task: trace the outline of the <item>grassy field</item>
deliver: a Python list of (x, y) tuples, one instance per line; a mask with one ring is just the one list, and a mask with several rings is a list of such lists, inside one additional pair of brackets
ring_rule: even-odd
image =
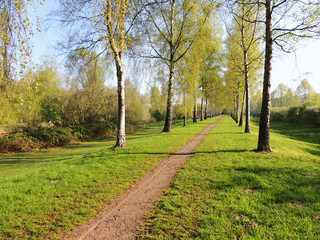
[(244, 134), (243, 129), (238, 127), (231, 118), (227, 117), (207, 136), (196, 152), (195, 156), (186, 164), (178, 175), (171, 189), (167, 190), (164, 196), (158, 203), (157, 208), (146, 225), (146, 229), (140, 239), (299, 239), (320, 239), (320, 129), (303, 127), (298, 125), (279, 123), (272, 123), (271, 145), (273, 152), (269, 154), (257, 153), (253, 151), (257, 146), (258, 128), (256, 122), (252, 127), (252, 134)]
[(128, 135), (128, 147), (124, 149), (112, 149), (115, 142), (113, 138), (102, 141), (76, 143), (64, 148), (40, 151), (36, 153), (20, 154), (0, 157), (0, 239), (14, 239), (18, 238), (33, 239), (56, 239), (59, 232), (68, 230), (82, 223), (87, 219), (94, 215), (107, 203), (112, 202), (113, 198), (119, 194), (147, 171), (155, 166), (161, 159), (166, 157), (172, 151), (178, 149), (210, 123), (216, 121), (218, 117), (196, 124), (190, 124), (186, 127), (182, 127), (182, 121), (174, 122), (172, 133), (162, 133), (163, 123), (149, 125), (145, 128)]

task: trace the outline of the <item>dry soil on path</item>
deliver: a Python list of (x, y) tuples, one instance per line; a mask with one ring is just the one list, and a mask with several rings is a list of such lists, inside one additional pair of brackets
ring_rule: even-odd
[(105, 207), (100, 214), (92, 218), (86, 223), (78, 228), (68, 233), (63, 237), (66, 239), (89, 240), (100, 240), (135, 239), (141, 231), (141, 227), (145, 221), (145, 215), (153, 209), (155, 203), (161, 195), (164, 189), (168, 188), (182, 166), (192, 157), (192, 153), (196, 147), (198, 147), (203, 139), (222, 119), (223, 117), (214, 123), (209, 125), (196, 136), (181, 148), (173, 153), (167, 158), (163, 160), (159, 165), (152, 170), (146, 175), (134, 184), (134, 186), (126, 191), (111, 204)]

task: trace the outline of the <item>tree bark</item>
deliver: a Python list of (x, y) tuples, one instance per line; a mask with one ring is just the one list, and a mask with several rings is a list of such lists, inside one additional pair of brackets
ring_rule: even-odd
[(236, 98), (236, 122), (238, 125), (239, 121), (239, 111), (240, 101), (239, 103), (240, 99), (240, 82), (238, 82), (238, 86)]
[(122, 61), (122, 57), (120, 57), (120, 62), (116, 64), (117, 77), (118, 83), (118, 123), (117, 138), (116, 147), (126, 147), (125, 125), (125, 85), (123, 69)]
[(186, 102), (186, 94), (184, 89), (183, 94), (184, 108), (184, 125), (182, 126), (187, 126), (187, 117)]
[(203, 121), (203, 97), (201, 97), (201, 114), (200, 121)]
[(174, 84), (174, 75), (175, 59), (174, 61), (176, 51), (174, 41), (174, 28), (175, 4), (175, 0), (171, 1), (170, 26), (170, 44), (169, 42), (170, 48), (170, 55), (169, 78), (168, 89), (167, 108), (165, 124), (163, 131), (164, 132), (171, 132), (171, 128), (173, 115), (173, 94), (174, 88), (173, 90)]
[(246, 120), (245, 133), (250, 133), (250, 100), (249, 83), (248, 65), (248, 54), (247, 50), (244, 50), (244, 60), (245, 72), (245, 76), (246, 100)]
[(233, 118), (236, 123), (238, 123), (237, 116), (236, 111), (237, 113), (237, 95), (236, 94), (238, 93), (234, 92), (234, 107), (233, 114)]
[(197, 123), (197, 103), (195, 103), (194, 107), (193, 118), (193, 122), (196, 123)]
[(173, 90), (174, 82), (174, 65), (173, 60), (170, 66), (170, 71), (168, 89), (167, 108), (165, 124), (163, 131), (164, 132), (171, 132), (171, 128), (173, 115), (173, 100), (174, 88)]
[(244, 115), (245, 103), (246, 95), (246, 91), (244, 91), (242, 105), (240, 118), (239, 123), (239, 127), (243, 125), (243, 119)]
[(266, 25), (265, 42), (266, 42), (264, 74), (263, 89), (263, 95), (261, 113), (260, 117), (259, 132), (259, 137), (257, 151), (260, 152), (271, 152), (270, 145), (270, 107), (271, 97), (270, 93), (271, 81), (272, 57), (273, 51), (272, 47), (273, 43), (272, 34), (272, 9), (271, 0), (266, 0)]
[(208, 116), (208, 101), (206, 98), (205, 102), (206, 106), (205, 107), (205, 112), (204, 119), (206, 120)]
[(111, 49), (115, 63), (118, 85), (117, 92), (118, 90), (118, 120), (117, 139), (115, 147), (126, 147), (125, 124), (125, 88), (123, 60), (123, 54), (125, 47), (124, 25), (125, 19), (126, 10), (126, 6), (123, 2), (120, 7), (119, 19), (123, 18), (122, 21), (123, 25), (118, 29), (119, 33), (119, 39), (116, 43), (116, 37), (112, 28), (113, 25), (111, 1), (107, 1), (106, 12), (107, 25), (108, 33), (108, 39)]

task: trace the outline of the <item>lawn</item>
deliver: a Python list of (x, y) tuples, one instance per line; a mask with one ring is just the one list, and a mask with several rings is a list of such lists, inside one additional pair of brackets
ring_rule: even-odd
[(103, 208), (105, 204), (109, 203), (125, 189), (129, 187), (138, 179), (157, 164), (171, 152), (182, 146), (206, 126), (220, 118), (216, 117), (197, 124), (189, 123), (188, 127), (182, 127), (182, 121), (174, 121), (172, 133), (162, 133), (163, 123), (150, 124), (143, 129), (128, 135), (127, 140), (128, 147), (124, 149), (114, 149), (115, 139), (111, 138), (105, 140), (77, 143), (64, 148), (40, 151), (35, 153), (17, 154), (0, 157), (0, 239), (56, 239), (61, 232), (69, 230), (82, 223)]
[(253, 122), (252, 129), (252, 134), (244, 134), (243, 129), (238, 127), (231, 118), (227, 117), (219, 123), (196, 150), (196, 154), (181, 170), (171, 188), (166, 191), (162, 199), (157, 203), (157, 207), (146, 224), (144, 233), (138, 239), (302, 239), (320, 239), (320, 130), (297, 125), (282, 123), (272, 123), (271, 143), (272, 153), (268, 154), (254, 152), (257, 146), (258, 130), (257, 122)]

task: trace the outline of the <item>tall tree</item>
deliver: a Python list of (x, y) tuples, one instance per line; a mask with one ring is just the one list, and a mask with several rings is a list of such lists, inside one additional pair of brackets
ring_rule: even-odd
[(195, 113), (193, 118), (196, 123), (197, 108), (196, 107), (198, 96), (201, 96), (201, 109), (202, 121), (205, 114), (203, 112), (205, 99), (208, 99), (214, 90), (214, 85), (217, 80), (216, 76), (220, 70), (221, 60), (221, 48), (222, 42), (220, 34), (221, 32), (220, 23), (214, 14), (212, 18), (206, 22), (190, 49), (181, 60), (177, 63), (178, 83), (178, 89), (183, 92), (184, 105), (187, 107), (186, 112), (191, 112), (190, 99), (193, 99), (194, 113)]
[(57, 14), (62, 22), (70, 26), (70, 37), (68, 43), (68, 47), (77, 48), (96, 48), (100, 53), (109, 52), (112, 56), (115, 67), (117, 80), (118, 102), (118, 125), (116, 147), (126, 147), (125, 122), (125, 92), (124, 61), (124, 56), (129, 40), (129, 33), (142, 8), (138, 6), (136, 1), (122, 0), (100, 0), (96, 1), (88, 0), (59, 0), (61, 7)]
[[(306, 37), (312, 37), (319, 36), (319, 27), (320, 21), (319, 16), (319, 1), (308, 1), (279, 0), (266, 0), (257, 2), (254, 3), (265, 6), (265, 13), (264, 17), (261, 21), (265, 24), (265, 59), (263, 85), (263, 96), (259, 129), (259, 137), (257, 151), (260, 152), (271, 152), (270, 143), (270, 110), (271, 96), (270, 92), (271, 82), (271, 72), (272, 66), (271, 66), (273, 54), (273, 44), (275, 44), (285, 51), (289, 51), (294, 48), (298, 39)], [(251, 21), (250, 19), (246, 19), (247, 21)]]
[(153, 4), (145, 4), (148, 2), (144, 2), (146, 15), (145, 24), (145, 30), (148, 37), (147, 42), (150, 48), (150, 57), (161, 59), (165, 62), (169, 70), (167, 108), (165, 124), (163, 131), (166, 132), (170, 132), (172, 123), (173, 113), (174, 82), (176, 66), (176, 63), (180, 61), (189, 50), (202, 29), (205, 22), (207, 21), (213, 7), (212, 2), (204, 0), (200, 1), (180, 0), (174, 0), (160, 1), (156, 0)]
[[(250, 59), (249, 54), (252, 53), (252, 48), (255, 48), (256, 51), (259, 43), (260, 38), (259, 33), (258, 22), (256, 21), (259, 17), (260, 13), (260, 5), (251, 4), (251, 0), (237, 0), (235, 1), (231, 1), (229, 7), (233, 16), (234, 31), (238, 31), (238, 36), (236, 36), (236, 41), (240, 48), (242, 53), (242, 64), (241, 69), (243, 73), (245, 86), (246, 108), (246, 119), (245, 132), (250, 134), (250, 114), (251, 116), (250, 107), (250, 84), (249, 77)], [(255, 61), (262, 56), (258, 53), (257, 59), (251, 59), (251, 61)], [(245, 19), (254, 19), (254, 21), (245, 21)], [(228, 31), (231, 36), (235, 34), (229, 31)]]

